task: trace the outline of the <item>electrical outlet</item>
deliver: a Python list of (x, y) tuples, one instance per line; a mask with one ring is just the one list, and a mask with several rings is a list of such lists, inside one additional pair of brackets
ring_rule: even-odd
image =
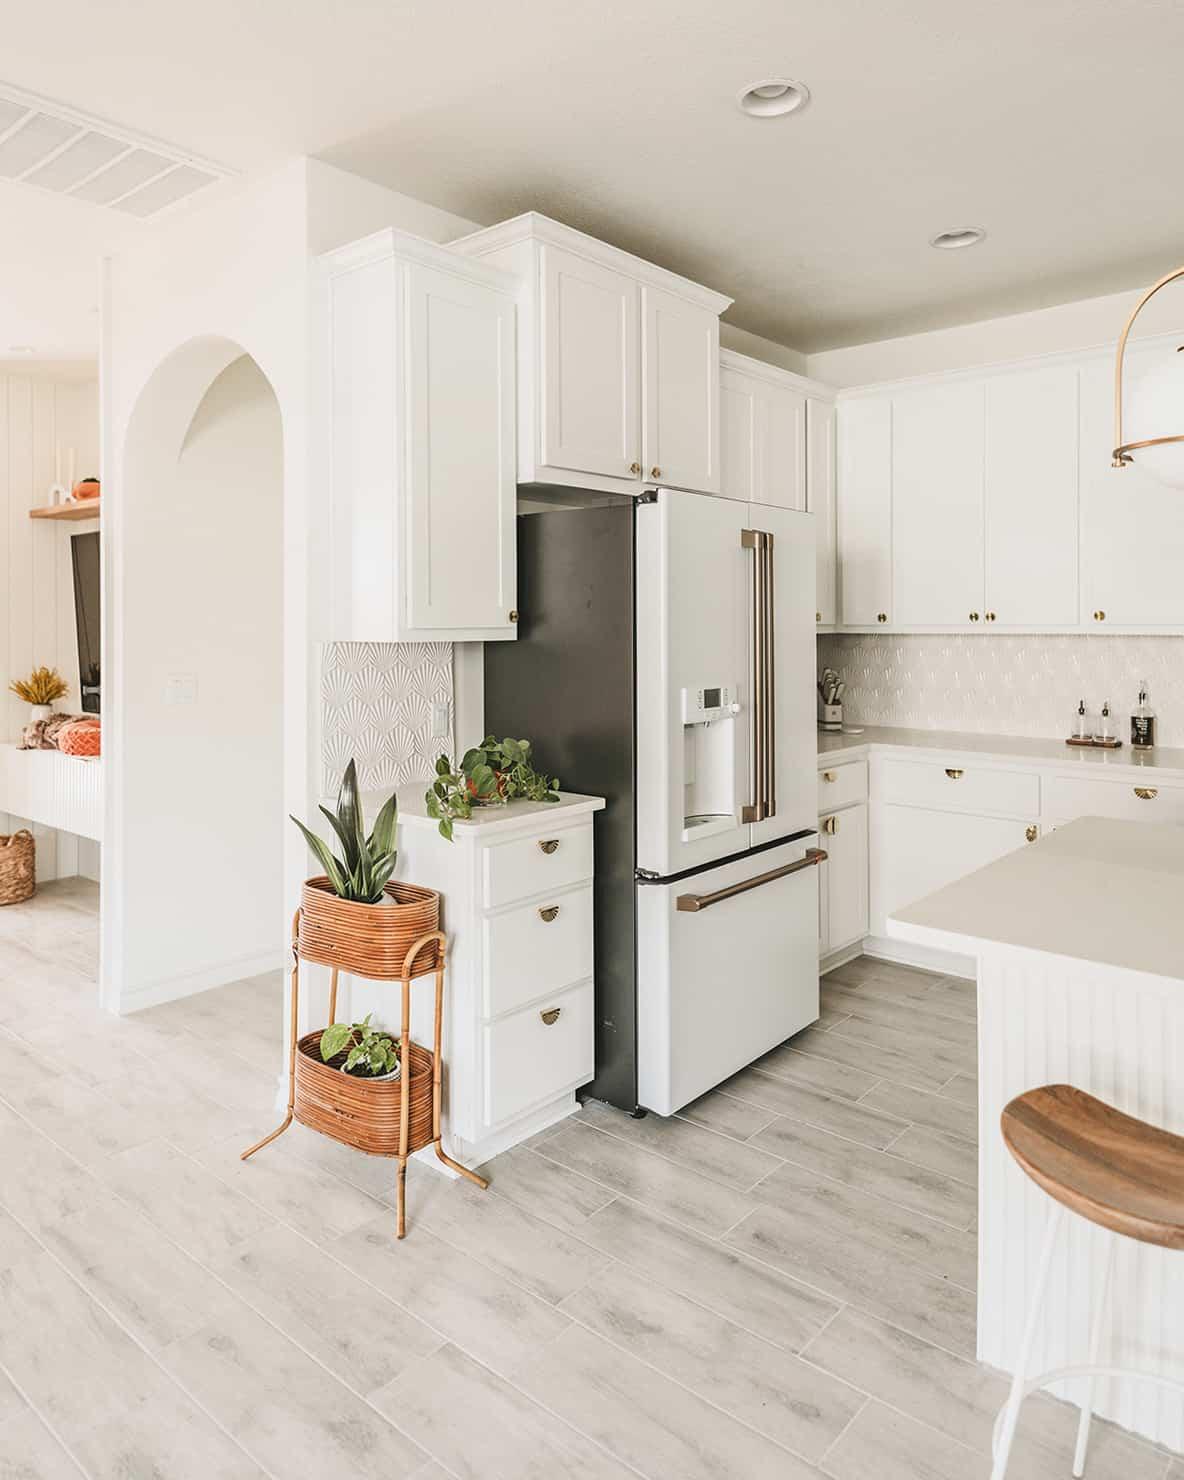
[(164, 693), (164, 703), (169, 706), (196, 704), (197, 692), (197, 679), (195, 674), (172, 674), (167, 677)]
[(449, 711), (449, 704), (436, 701), (432, 703), (432, 737), (447, 738), (450, 734)]

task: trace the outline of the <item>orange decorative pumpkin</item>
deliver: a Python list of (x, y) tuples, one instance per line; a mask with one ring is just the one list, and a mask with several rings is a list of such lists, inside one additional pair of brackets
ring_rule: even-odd
[(72, 498), (77, 501), (97, 500), (100, 496), (100, 479), (89, 477), (81, 480), (74, 484), (71, 494)]
[(101, 724), (92, 720), (81, 720), (62, 727), (57, 736), (57, 746), (62, 753), (75, 756), (90, 757), (97, 757), (101, 755)]

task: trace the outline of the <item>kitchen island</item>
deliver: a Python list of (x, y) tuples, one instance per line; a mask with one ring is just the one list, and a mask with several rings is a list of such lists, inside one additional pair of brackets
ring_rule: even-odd
[[(902, 941), (972, 957), (977, 965), (979, 1023), (979, 1274), (977, 1351), (980, 1360), (1011, 1372), (1030, 1301), (1049, 1200), (1014, 1164), (999, 1135), (999, 1115), (1008, 1099), (1045, 1083), (1070, 1083), (1144, 1120), (1184, 1134), (1184, 829), (1169, 825), (1088, 817), (1072, 822), (892, 915), (888, 934)], [(1110, 1331), (1102, 1361), (1184, 1380), (1184, 1255), (1120, 1239), (1110, 1298)], [(1099, 1286), (1101, 1240), (1095, 1227), (1072, 1217), (1058, 1245), (1031, 1366), (1035, 1373), (1087, 1360), (1091, 1301)], [(1184, 1448), (1184, 1401), (1153, 1384), (1101, 1380), (1094, 1393), (1094, 1411), (1175, 1449)], [(1075, 1402), (1082, 1398), (1080, 1381), (1052, 1389)]]

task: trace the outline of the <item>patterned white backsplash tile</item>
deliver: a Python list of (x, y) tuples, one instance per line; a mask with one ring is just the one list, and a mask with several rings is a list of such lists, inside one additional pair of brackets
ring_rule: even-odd
[[(324, 646), (321, 671), (323, 784), (326, 794), (335, 794), (350, 757), (356, 760), (360, 784), (363, 790), (391, 787), (431, 776), (437, 756), (452, 749), (453, 707), (453, 651), (451, 643), (337, 643)], [(442, 737), (432, 735), (432, 703), (447, 704), (449, 735)]]
[(1080, 698), (1095, 713), (1108, 698), (1119, 737), (1129, 740), (1129, 720), (1141, 679), (1148, 680), (1151, 706), (1157, 712), (1157, 743), (1166, 746), (1184, 746), (1184, 638), (1056, 635), (821, 635), (818, 640), (818, 667), (836, 668), (847, 685), (843, 703), (848, 722), (1053, 738), (1067, 736)]

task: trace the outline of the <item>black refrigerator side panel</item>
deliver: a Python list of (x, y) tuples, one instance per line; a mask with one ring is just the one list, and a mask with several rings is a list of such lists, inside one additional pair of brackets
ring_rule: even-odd
[(518, 517), (518, 639), (485, 644), (485, 732), (531, 739), (539, 766), (558, 776), (565, 789), (604, 796), (607, 807), (595, 815), (596, 1074), (587, 1093), (630, 1111), (637, 1107), (634, 680), (634, 513), (632, 505), (525, 514)]

